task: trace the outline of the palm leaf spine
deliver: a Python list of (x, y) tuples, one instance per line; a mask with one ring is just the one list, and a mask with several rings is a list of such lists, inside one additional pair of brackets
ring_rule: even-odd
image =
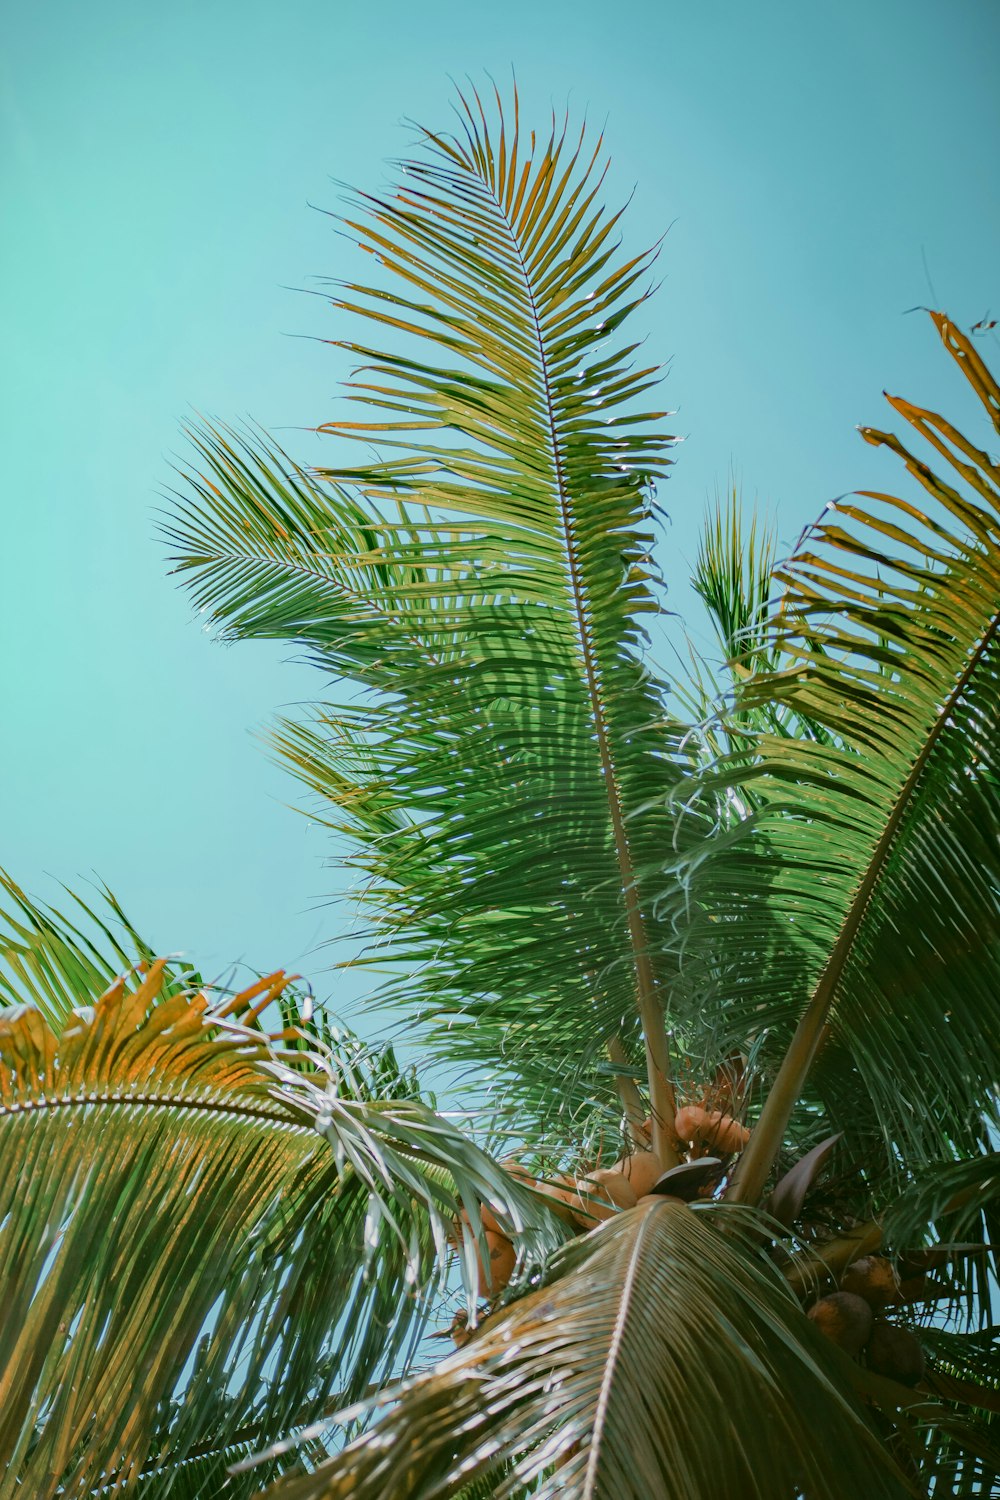
[[(828, 1031), (828, 1023), (841, 978), (853, 952), (858, 933), (903, 823), (933, 753), (998, 636), (1000, 612), (992, 613), (971, 643), (963, 670), (935, 716), (896, 799), (845, 915), (837, 938), (789, 1044), (748, 1145), (737, 1166), (726, 1195), (733, 1202), (758, 1204), (811, 1068)], [(970, 343), (942, 314), (931, 314), (940, 335), (997, 426), (998, 387)], [(968, 467), (957, 460), (928, 430), (929, 426), (952, 435), (961, 451), (976, 459), (987, 472), (996, 472), (987, 455), (959, 437), (945, 420), (897, 398), (887, 398), (951, 462), (958, 471), (994, 504), (996, 497)], [(981, 520), (892, 434), (862, 427), (862, 435), (869, 443), (890, 447), (933, 495), (960, 514), (970, 530), (981, 533)], [(864, 491), (873, 499), (891, 498)]]

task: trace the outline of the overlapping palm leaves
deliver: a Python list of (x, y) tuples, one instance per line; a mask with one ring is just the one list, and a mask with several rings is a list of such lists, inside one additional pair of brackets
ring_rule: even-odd
[[(378, 962), (448, 1064), (490, 1073), (567, 1159), (580, 1153), (577, 1113), (613, 1077), (635, 1128), (644, 1074), (660, 1150), (669, 1161), (678, 1057), (751, 1051), (770, 1090), (730, 1195), (757, 1203), (778, 1154), (841, 1128), (860, 1181), (847, 1221), (933, 1162), (975, 1178), (999, 1062), (996, 619), (1000, 594), (996, 462), (938, 416), (893, 403), (952, 467), (946, 482), (883, 432), (865, 436), (899, 453), (929, 497), (925, 509), (878, 493), (836, 507), (773, 576), (774, 607), (762, 616), (767, 574), (720, 519), (700, 579), (728, 646), (737, 689), (713, 727), (684, 735), (647, 661), (641, 622), (661, 607), (651, 553), (654, 492), (671, 441), (642, 401), (655, 376), (620, 329), (641, 303), (650, 257), (620, 258), (615, 219), (599, 209), (600, 157), (562, 127), (538, 141), (471, 100), (453, 138), (431, 134), (385, 197), (355, 199), (348, 227), (392, 276), (392, 286), (340, 285), (334, 302), (386, 342), (341, 341), (360, 365), (350, 389), (371, 419), (328, 427), (367, 449), (362, 461), (308, 473), (261, 435), (206, 426), (170, 529), (197, 601), (229, 635), (298, 639), (327, 676), (360, 685), (367, 696), (281, 728), (278, 743), (352, 845)], [(986, 1486), (992, 1460), (978, 1332), (941, 1333), (934, 1391), (887, 1390), (823, 1347), (780, 1286), (743, 1209), (644, 1204), (543, 1262), (560, 1236), (544, 1206), (464, 1137), (346, 1047), (327, 1049), (325, 1075), (297, 1049), (282, 1063), (247, 1010), (209, 1014), (191, 976), (149, 963), (133, 985), (70, 928), (22, 903), (1, 992), (36, 1008), (1, 1015), (7, 1114), (0, 1243), (17, 1294), (0, 1327), (16, 1393), (0, 1419), (13, 1459), (6, 1484), (44, 1494), (86, 1485), (211, 1496), (229, 1459), (386, 1382), (441, 1281), (445, 1231), (464, 1208), (469, 1275), (480, 1202), (492, 1204), (543, 1283), (498, 1311), (458, 1354), (376, 1403), (392, 1406), (367, 1439), (282, 1494), (458, 1495), (469, 1482), (501, 1495), (897, 1494), (901, 1482), (846, 1393), (853, 1380), (928, 1482)], [(971, 343), (941, 318), (940, 331), (996, 425), (1000, 394)], [(816, 1427), (837, 1432), (838, 1471), (816, 1465)], [(235, 1476), (229, 1493), (251, 1495), (275, 1469)], [(878, 1242), (879, 1226), (849, 1224), (847, 1244)], [(991, 1231), (984, 1212), (968, 1231), (976, 1249)], [(720, 758), (694, 776), (690, 760), (707, 747)], [(917, 1203), (894, 1245), (921, 1229)], [(136, 1369), (142, 1400), (123, 1400)]]
[[(757, 1201), (817, 1052), (845, 1048), (882, 1123), (886, 1155), (909, 1165), (979, 1148), (1000, 1069), (1000, 805), (997, 778), (1000, 727), (996, 632), (1000, 618), (1000, 506), (995, 462), (941, 418), (893, 397), (892, 404), (952, 466), (944, 480), (893, 436), (866, 427), (865, 439), (899, 454), (928, 497), (926, 510), (879, 491), (831, 506), (791, 559), (777, 570), (772, 640), (781, 657), (775, 669), (750, 675), (734, 695), (739, 710), (787, 708), (822, 727), (827, 741), (763, 733), (722, 761), (706, 784), (730, 800), (748, 787), (754, 811), (677, 866), (688, 885), (694, 918), (684, 935), (687, 977), (696, 1003), (712, 984), (734, 1039), (769, 1031), (782, 1068), (741, 1166), (735, 1196)], [(973, 345), (942, 316), (934, 316), (943, 341), (997, 423), (997, 389)]]
[(389, 336), (388, 347), (341, 341), (361, 364), (349, 388), (367, 418), (326, 428), (375, 452), (312, 478), (260, 442), (206, 428), (197, 438), (201, 462), (170, 529), (196, 598), (232, 635), (283, 634), (303, 640), (328, 673), (360, 679), (373, 693), (363, 707), (325, 709), (313, 725), (285, 733), (281, 745), (354, 827), (366, 820), (357, 858), (375, 880), (369, 910), (379, 957), (406, 971), (393, 997), (415, 1007), (448, 1063), (508, 1060), (510, 1084), (532, 1108), (559, 1109), (558, 1075), (570, 1089), (620, 1030), (631, 1050), (642, 1017), (659, 1146), (669, 1156), (672, 1106), (664, 1018), (666, 967), (649, 894), (669, 821), (665, 795), (677, 778), (660, 688), (645, 662), (641, 618), (659, 607), (652, 561), (652, 484), (664, 473), (670, 439), (641, 403), (657, 372), (635, 364), (639, 342), (619, 331), (642, 301), (651, 256), (621, 257), (616, 220), (599, 208), (600, 153), (555, 124), (547, 140), (488, 121), (477, 100), (461, 104), (456, 136), (427, 135), (422, 156), (401, 164), (399, 187), (380, 199), (358, 195), (346, 225), (396, 278), (395, 288), (341, 285), (334, 306)]
[[(517, 1238), (527, 1267), (563, 1236), (536, 1202), (464, 1136), (420, 1102), (387, 1053), (373, 1055), (348, 1035), (303, 1052), (301, 1026), (291, 1027), (287, 1060), (255, 1019), (286, 988), (283, 975), (270, 976), (214, 1007), (164, 960), (140, 964), (106, 986), (107, 970), (135, 944), (130, 930), (110, 951), (7, 886), (17, 905), (2, 950), (20, 973), (6, 985), (0, 1020), (0, 1410), (1, 1494), (215, 1494), (234, 1459), (338, 1406), (404, 1367), (442, 1283), (446, 1237), (461, 1206), (466, 1210), (471, 1280), (480, 1203), (489, 1200)], [(257, 1473), (225, 1488), (232, 1495), (256, 1493), (267, 1474)]]
[(551, 1280), (485, 1325), (472, 1343), (390, 1395), (393, 1405), (367, 1434), (308, 1477), (281, 1482), (270, 1494), (288, 1500), (444, 1500), (478, 1477), (498, 1500), (524, 1495), (612, 1500), (682, 1500), (707, 1495), (746, 1500), (805, 1494), (816, 1500), (857, 1495), (903, 1497), (909, 1490), (833, 1372), (823, 1339), (803, 1324), (793, 1299), (755, 1251), (752, 1220), (725, 1208), (703, 1212), (665, 1199), (634, 1209), (567, 1247), (550, 1263)]
[[(781, 1148), (842, 1129), (860, 1175), (851, 1210), (884, 1208), (889, 1186), (929, 1161), (979, 1149), (997, 1073), (996, 621), (998, 596), (995, 464), (940, 417), (895, 403), (953, 466), (957, 479), (944, 483), (885, 433), (865, 436), (900, 452), (931, 498), (927, 512), (884, 494), (837, 506), (771, 580), (740, 552), (744, 540), (720, 518), (699, 581), (728, 646), (737, 691), (713, 727), (685, 737), (665, 714), (663, 689), (645, 666), (640, 619), (660, 607), (650, 549), (651, 483), (663, 473), (667, 437), (636, 406), (655, 371), (633, 369), (617, 328), (639, 303), (646, 259), (617, 261), (611, 221), (596, 208), (596, 159), (563, 129), (525, 144), (518, 124), (492, 126), (476, 99), (461, 106), (456, 137), (429, 135), (390, 195), (357, 198), (347, 226), (394, 277), (394, 286), (340, 285), (334, 305), (384, 332), (388, 345), (340, 341), (361, 363), (350, 390), (372, 420), (329, 424), (327, 430), (370, 447), (366, 461), (309, 474), (262, 438), (208, 427), (195, 435), (200, 460), (171, 528), (196, 598), (230, 635), (296, 637), (325, 671), (371, 690), (362, 706), (323, 705), (309, 723), (283, 726), (278, 742), (356, 850), (378, 960), (403, 975), (388, 995), (411, 1004), (450, 1064), (485, 1063), (526, 1108), (569, 1135), (565, 1108), (592, 1084), (599, 1047), (612, 1047), (627, 1114), (640, 1107), (627, 1068), (641, 1020), (659, 1148), (667, 1151), (676, 1059), (666, 1053), (663, 1014), (697, 1056), (742, 1047), (777, 1077), (730, 1193), (756, 1203)], [(941, 319), (943, 336), (996, 421), (997, 391), (972, 345)], [(681, 748), (724, 752), (695, 777)], [(463, 1474), (458, 1446), (441, 1471), (442, 1494)], [(402, 1432), (415, 1410), (407, 1393), (392, 1420)], [(597, 1459), (593, 1493), (610, 1480)]]

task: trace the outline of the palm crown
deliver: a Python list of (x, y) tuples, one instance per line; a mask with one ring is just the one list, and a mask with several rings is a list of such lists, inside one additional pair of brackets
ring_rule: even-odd
[[(989, 1351), (997, 1178), (991, 1147), (1000, 1046), (997, 622), (1000, 617), (1000, 501), (996, 461), (942, 418), (891, 397), (940, 470), (874, 428), (862, 436), (897, 453), (923, 492), (922, 504), (872, 492), (831, 507), (780, 567), (732, 507), (708, 525), (695, 579), (726, 644), (726, 680), (717, 694), (667, 695), (645, 633), (662, 609), (652, 530), (671, 443), (631, 332), (652, 258), (621, 253), (618, 217), (601, 208), (602, 149), (557, 123), (541, 138), (472, 95), (453, 135), (429, 134), (390, 192), (355, 197), (344, 222), (388, 273), (378, 285), (339, 284), (334, 298), (358, 366), (348, 388), (364, 418), (328, 424), (343, 462), (310, 472), (258, 433), (203, 426), (169, 525), (179, 571), (227, 636), (296, 639), (328, 678), (362, 690), (279, 726), (275, 741), (350, 852), (385, 1005), (405, 1007), (430, 1058), (477, 1091), (474, 1129), (437, 1115), (394, 1061), (308, 1017), (281, 978), (220, 1005), (130, 939), (145, 975), (131, 991), (74, 927), (23, 902), (9, 941), (10, 997), (37, 1007), (0, 1013), (0, 1117), (23, 1153), (49, 1152), (56, 1195), (43, 1208), (16, 1193), (0, 1227), (0, 1257), (31, 1233), (49, 1310), (15, 1299), (11, 1484), (54, 1495), (69, 1484), (213, 1495), (232, 1460), (258, 1449), (225, 1493), (288, 1496), (611, 1496), (985, 1494), (1000, 1468), (994, 1417), (1000, 1402)], [(138, 1337), (118, 1298), (96, 1314), (100, 1280), (123, 1278), (122, 1225), (153, 1214), (162, 1230), (163, 1317), (144, 1326), (142, 1403), (100, 1396), (108, 1354)], [(999, 430), (1000, 391), (968, 338), (934, 313), (942, 343)], [(452, 1297), (454, 1251), (469, 1300), (452, 1354), (430, 1367), (419, 1334)], [(239, 1235), (226, 1257), (194, 1233), (185, 1194)], [(92, 1185), (96, 1120), (115, 1151), (101, 1191)], [(133, 1200), (122, 1187), (150, 1160), (162, 1185)], [(36, 1106), (57, 1095), (79, 1119), (56, 1145), (57, 1113)], [(52, 1234), (63, 1235), (65, 1278), (44, 1267)], [(283, 1026), (265, 1031), (260, 1008), (285, 996)], [(835, 1466), (816, 1453), (816, 1428), (828, 1433)], [(266, 1142), (266, 1184), (247, 1174)]]

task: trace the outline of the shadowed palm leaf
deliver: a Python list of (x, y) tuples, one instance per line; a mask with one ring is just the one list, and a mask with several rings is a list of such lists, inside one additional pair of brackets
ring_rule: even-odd
[(829, 1362), (827, 1348), (741, 1233), (741, 1221), (732, 1210), (697, 1212), (665, 1199), (623, 1214), (561, 1252), (551, 1268), (551, 1282), (493, 1318), (469, 1344), (433, 1371), (379, 1397), (379, 1404), (394, 1403), (368, 1434), (310, 1476), (282, 1481), (267, 1494), (281, 1500), (441, 1500), (458, 1494), (473, 1475), (494, 1479), (497, 1498), (519, 1496), (538, 1479), (534, 1494), (573, 1500), (703, 1500), (707, 1496), (774, 1500), (804, 1491), (814, 1500), (908, 1493)]
[[(695, 999), (721, 983), (717, 1000), (733, 1037), (742, 1041), (770, 1026), (773, 1046), (793, 1041), (740, 1170), (735, 1196), (757, 1199), (811, 1065), (832, 1025), (832, 1049), (847, 1048), (878, 1110), (886, 1140), (906, 1149), (912, 1165), (956, 1148), (977, 1150), (985, 1104), (1000, 1073), (1000, 786), (1000, 684), (996, 637), (1000, 614), (1000, 504), (995, 463), (943, 419), (895, 398), (891, 402), (953, 467), (954, 481), (942, 480), (892, 435), (864, 428), (865, 439), (900, 454), (933, 503), (927, 513), (890, 495), (865, 491), (868, 507), (838, 501), (778, 573), (782, 600), (774, 621), (778, 669), (751, 676), (737, 694), (737, 708), (787, 708), (826, 729), (831, 743), (765, 736), (720, 764), (711, 785), (717, 795), (750, 787), (755, 812), (702, 850), (682, 871), (702, 917), (687, 937), (688, 977)], [(935, 314), (943, 340), (996, 423), (999, 392), (971, 343)]]

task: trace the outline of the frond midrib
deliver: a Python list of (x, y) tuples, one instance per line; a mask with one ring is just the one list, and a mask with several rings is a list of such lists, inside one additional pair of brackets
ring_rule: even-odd
[(281, 1127), (296, 1133), (309, 1133), (312, 1127), (264, 1106), (196, 1096), (167, 1090), (132, 1093), (91, 1092), (83, 1090), (73, 1094), (40, 1096), (10, 1103), (0, 1103), (0, 1118), (29, 1117), (60, 1109), (77, 1109), (95, 1105), (110, 1108), (130, 1107), (135, 1105), (214, 1114), (233, 1118), (250, 1119)]
[(581, 1500), (594, 1500), (598, 1478), (597, 1470), (602, 1437), (612, 1393), (618, 1359), (622, 1346), (643, 1250), (643, 1242), (656, 1218), (656, 1214), (648, 1213), (640, 1224), (631, 1248), (618, 1311), (602, 1378), (593, 1421), (593, 1435), (590, 1444), (587, 1467), (581, 1492)]
[(837, 938), (793, 1036), (756, 1127), (739, 1164), (728, 1197), (730, 1201), (756, 1203), (762, 1195), (766, 1179), (806, 1077), (821, 1043), (839, 982), (850, 959), (868, 909), (905, 816), (921, 784), (931, 757), (976, 671), (1000, 631), (1000, 611), (981, 634), (959, 678), (939, 710), (895, 802), (863, 876), (848, 907)]
[(620, 789), (601, 690), (599, 669), (587, 614), (586, 592), (582, 576), (568, 487), (565, 476), (544, 336), (531, 277), (507, 210), (490, 183), (484, 180), (507, 232), (522, 279), (534, 333), (540, 368), (542, 401), (551, 450), (556, 492), (569, 572), (568, 590), (579, 639), (584, 678), (595, 728), (631, 946), (637, 1008), (646, 1042), (654, 1148), (666, 1165), (675, 1165), (679, 1158), (673, 1144), (674, 1101), (668, 1044), (657, 994), (644, 919), (637, 893), (636, 876), (624, 821)]

